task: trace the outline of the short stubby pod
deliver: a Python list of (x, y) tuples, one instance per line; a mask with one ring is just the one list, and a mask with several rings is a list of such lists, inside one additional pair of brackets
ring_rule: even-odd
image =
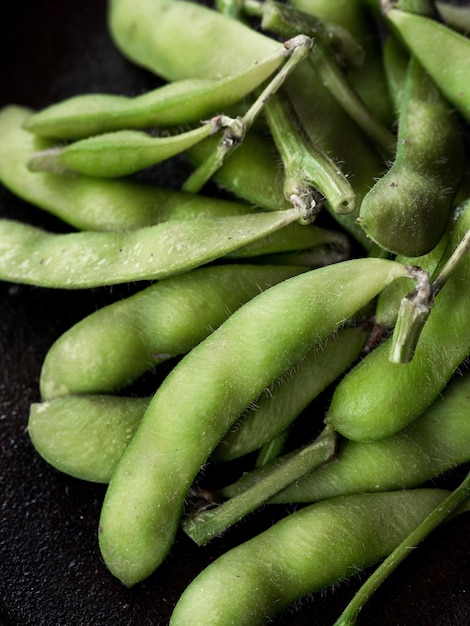
[(299, 598), (340, 581), (387, 556), (448, 494), (446, 490), (424, 489), (420, 490), (346, 496), (314, 504), (288, 516), (267, 530), (224, 554), (202, 571), (184, 591), (175, 608), (170, 621), (170, 626), (260, 626), (269, 622), (274, 615)]
[(103, 505), (100, 523), (100, 547), (104, 560), (113, 574), (129, 587), (149, 576), (165, 558), (173, 542), (186, 496), (197, 473), (228, 429), (242, 413), (274, 380), (358, 312), (392, 281), (407, 274), (406, 266), (385, 259), (365, 258), (347, 261), (311, 271), (286, 280), (257, 296), (236, 311), (219, 328), (184, 357), (162, 383), (150, 404), (136, 433), (113, 474)]
[(130, 296), (97, 310), (70, 328), (56, 340), (47, 353), (41, 370), (40, 383), (41, 396), (43, 400), (70, 394), (112, 393), (130, 384), (149, 369), (171, 358), (184, 354), (204, 339), (241, 305), (273, 285), (307, 269), (294, 266), (239, 265), (231, 264), (206, 267), (160, 281)]

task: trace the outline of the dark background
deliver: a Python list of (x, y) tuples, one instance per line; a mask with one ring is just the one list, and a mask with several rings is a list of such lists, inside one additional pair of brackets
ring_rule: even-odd
[[(61, 474), (46, 464), (34, 451), (26, 433), (29, 404), (38, 400), (38, 379), (42, 361), (49, 346), (61, 333), (92, 310), (123, 295), (121, 290), (111, 289), (66, 292), (0, 283), (0, 563), (0, 623), (4, 626), (72, 626), (84, 624), (94, 626), (166, 625), (179, 593), (200, 570), (222, 552), (248, 537), (254, 528), (262, 529), (286, 512), (284, 508), (268, 508), (206, 548), (198, 548), (181, 533), (166, 563), (150, 578), (129, 591), (108, 573), (99, 555), (96, 532), (105, 486), (89, 484)], [(8, 14), (4, 11), (0, 24), (0, 106), (11, 103), (40, 108), (74, 94), (95, 91), (136, 95), (156, 85), (158, 79), (128, 63), (114, 48), (106, 30), (106, 0), (41, 0), (9, 2)], [(432, 534), (387, 581), (363, 612), (358, 625), (397, 626), (466, 626), (470, 620), (470, 515), (466, 513)], [(303, 600), (276, 618), (274, 626), (287, 624), (321, 626), (333, 623), (366, 574)], [(0, 185), (0, 215), (29, 221), (47, 228), (60, 230), (62, 225), (46, 214), (16, 198)], [(157, 182), (177, 186), (183, 173), (173, 162), (152, 172)], [(455, 486), (465, 473), (463, 468), (446, 476), (438, 485)]]

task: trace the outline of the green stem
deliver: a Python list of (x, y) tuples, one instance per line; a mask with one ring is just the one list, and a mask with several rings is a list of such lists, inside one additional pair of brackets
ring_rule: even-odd
[(313, 210), (320, 199), (319, 194), (324, 197), (329, 204), (333, 212), (343, 214), (351, 213), (355, 209), (356, 197), (351, 185), (335, 161), (309, 141), (305, 134), (299, 126), (295, 115), (286, 99), (276, 95), (266, 104), (265, 113), (274, 141), (282, 159), (285, 171), (285, 178), (284, 191), (285, 195), (294, 205), (308, 207)]
[(435, 529), (451, 515), (470, 495), (470, 472), (460, 485), (410, 533), (380, 565), (359, 589), (333, 626), (353, 626), (356, 622), (359, 612), (377, 589), (408, 555), (412, 551)]
[(288, 59), (255, 100), (243, 117), (237, 118), (236, 123), (228, 127), (216, 149), (190, 176), (183, 185), (182, 189), (187, 192), (198, 193), (208, 181), (223, 164), (228, 155), (238, 146), (261, 113), (266, 103), (279, 89), (298, 63), (305, 59), (312, 47), (313, 43), (311, 39), (302, 35), (299, 35), (285, 42), (284, 46)]
[(465, 257), (470, 248), (470, 230), (465, 235), (433, 281), (429, 284), (428, 273), (418, 268), (410, 268), (410, 276), (419, 278), (416, 289), (410, 294), (404, 297), (401, 302), (391, 344), (390, 360), (395, 363), (407, 363), (411, 361), (422, 330), (431, 310), (435, 298), (450, 277)]
[(183, 524), (183, 529), (198, 545), (204, 545), (213, 538), (219, 535), (232, 525), (263, 504), (276, 493), (309, 472), (332, 459), (334, 455), (336, 446), (336, 435), (333, 429), (327, 426), (315, 441), (299, 451), (277, 467), (261, 481), (253, 484), (247, 490), (211, 509), (204, 510), (187, 517)]

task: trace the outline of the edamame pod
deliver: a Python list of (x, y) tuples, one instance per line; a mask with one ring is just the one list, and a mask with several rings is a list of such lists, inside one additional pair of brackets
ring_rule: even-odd
[(222, 112), (227, 113), (226, 109), (244, 98), (270, 76), (283, 62), (289, 53), (284, 45), (278, 45), (278, 50), (262, 60), (231, 76), (217, 80), (203, 78), (178, 81), (164, 85), (144, 94), (134, 97), (106, 94), (87, 94), (73, 97), (48, 107), (32, 115), (25, 123), (25, 128), (38, 135), (52, 138), (75, 140), (102, 133), (125, 129), (136, 129), (157, 126), (162, 127), (195, 123)]
[(428, 253), (438, 242), (445, 230), (455, 196), (463, 173), (464, 163), (464, 145), (460, 128), (453, 113), (417, 59), (411, 58), (401, 99), (396, 157), (389, 171), (380, 178), (364, 198), (360, 207), (359, 222), (369, 237), (383, 248), (393, 253), (408, 256), (420, 256)]
[(418, 486), (463, 463), (470, 461), (470, 422), (468, 418), (470, 406), (470, 375), (466, 374), (452, 381), (441, 396), (417, 420), (395, 435), (380, 441), (365, 443), (345, 440), (340, 443), (337, 460), (301, 479), (272, 498), (271, 503), (290, 502), (311, 502), (352, 493), (393, 490)]
[[(468, 309), (470, 305), (470, 292), (467, 287), (470, 277), (470, 259), (468, 255), (460, 263), (436, 297), (433, 306), (419, 338), (413, 359), (408, 363), (393, 363), (389, 360), (391, 340), (387, 340), (362, 359), (342, 380), (335, 389), (326, 419), (339, 433), (352, 440), (367, 441), (381, 439), (395, 434), (414, 420), (439, 396), (458, 367), (470, 353), (470, 327), (468, 323)], [(462, 228), (465, 232), (465, 220), (459, 220), (451, 235), (452, 250), (462, 236)]]
[(77, 323), (59, 337), (46, 354), (41, 371), (40, 382), (41, 398), (45, 400), (68, 394), (112, 393), (126, 386), (152, 367), (170, 358), (186, 353), (218, 326), (236, 309), (263, 290), (306, 269), (297, 267), (234, 265), (206, 267), (181, 275), (162, 280), (131, 296), (99, 309)]
[[(406, 46), (416, 57), (426, 70), (439, 89), (448, 100), (461, 114), (466, 120), (470, 122), (470, 97), (467, 91), (467, 87), (470, 82), (470, 70), (468, 64), (463, 61), (470, 55), (470, 39), (442, 23), (430, 18), (392, 8), (386, 14), (387, 19)], [(446, 54), (441, 54), (444, 49)]]
[(61, 234), (53, 234), (26, 224), (12, 220), (0, 220), (0, 279), (13, 282), (65, 289), (76, 289), (115, 284), (131, 281), (160, 279), (184, 272), (214, 260), (296, 221), (300, 213), (295, 209), (283, 211), (195, 220), (177, 220), (125, 232), (85, 232)]
[(202, 626), (260, 626), (266, 623), (277, 613), (297, 599), (343, 580), (359, 570), (371, 565), (390, 553), (450, 492), (437, 489), (416, 490), (345, 496), (314, 504), (293, 513), (253, 538), (225, 553), (203, 570), (188, 586), (177, 603), (170, 620), (171, 626), (185, 626), (189, 623)]
[(407, 273), (405, 266), (387, 260), (367, 258), (353, 260), (314, 270), (286, 280), (254, 298), (230, 316), (219, 328), (184, 357), (166, 378), (152, 400), (137, 431), (114, 473), (104, 500), (100, 522), (100, 545), (102, 554), (110, 571), (129, 587), (150, 575), (166, 557), (173, 541), (187, 493), (198, 471), (228, 429), (248, 406), (277, 378), (296, 363), (315, 345), (322, 341), (371, 300), (390, 282)]
[(219, 121), (214, 119), (189, 131), (173, 135), (165, 135), (154, 137), (143, 131), (122, 130), (98, 135), (73, 142), (64, 147), (57, 147), (35, 154), (29, 159), (28, 166), (31, 171), (49, 171), (53, 173), (61, 174), (72, 171), (89, 176), (104, 178), (124, 177), (145, 169), (179, 154), (216, 132), (220, 128)]
[(218, 79), (244, 70), (277, 50), (279, 43), (241, 23), (199, 4), (182, 0), (112, 0), (109, 5), (108, 14), (110, 33), (121, 52), (136, 64), (147, 68), (163, 78), (172, 81), (190, 78), (207, 78)]
[(129, 180), (100, 179), (78, 175), (59, 176), (46, 172), (31, 172), (27, 167), (28, 159), (36, 152), (49, 149), (54, 145), (50, 140), (39, 138), (22, 127), (32, 113), (30, 108), (11, 105), (0, 110), (0, 182), (22, 199), (56, 216), (68, 224), (80, 230), (109, 231), (118, 231), (150, 226), (169, 219), (182, 219), (222, 215), (245, 214), (253, 210), (243, 203), (190, 194)]
[(234, 459), (257, 449), (287, 428), (311, 401), (349, 367), (358, 356), (365, 343), (366, 332), (359, 328), (346, 328), (327, 338), (321, 346), (317, 346), (279, 380), (268, 389), (264, 393), (246, 413), (224, 436), (213, 455), (217, 461), (222, 461)]
[(114, 469), (132, 437), (151, 398), (139, 398), (92, 394), (94, 395), (69, 395), (49, 401), (31, 404), (28, 424), (28, 434), (37, 452), (51, 465), (58, 470), (81, 480), (108, 483)]

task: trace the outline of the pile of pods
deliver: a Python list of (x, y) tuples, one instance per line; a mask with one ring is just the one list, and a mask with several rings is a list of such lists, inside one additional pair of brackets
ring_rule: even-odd
[[(79, 289), (143, 281), (137, 293), (99, 309), (65, 332), (51, 347), (42, 366), (39, 401), (31, 406), (28, 431), (37, 452), (57, 469), (84, 480), (108, 483), (98, 531), (101, 554), (110, 572), (130, 588), (152, 574), (167, 557), (180, 528), (201, 546), (266, 503), (299, 503), (298, 510), (214, 561), (188, 586), (173, 611), (171, 625), (260, 625), (293, 601), (379, 561), (396, 564), (444, 518), (466, 504), (469, 479), (453, 492), (423, 486), (431, 479), (470, 460), (470, 378), (462, 364), (470, 354), (470, 258), (465, 256), (470, 225), (470, 185), (466, 136), (470, 112), (470, 41), (464, 33), (470, 12), (423, 0), (382, 3), (362, 0), (221, 1), (211, 8), (183, 0), (110, 0), (109, 35), (126, 58), (163, 78), (164, 85), (137, 97), (85, 93), (37, 112), (13, 104), (0, 111), (0, 182), (20, 197), (62, 219), (71, 232), (56, 234), (14, 220), (0, 219), (0, 280), (63, 289)], [(198, 488), (200, 471), (209, 459), (217, 464), (246, 457), (242, 476), (216, 493), (210, 505), (191, 510), (187, 497)], [(298, 448), (288, 447), (295, 420), (327, 387), (333, 393), (318, 436)], [(131, 176), (176, 155), (184, 155), (192, 171), (180, 189), (163, 189)], [(177, 362), (151, 398), (126, 394), (126, 389), (148, 371), (173, 358)], [(380, 565), (336, 624), (352, 624), (360, 608), (386, 574)], [(218, 184), (223, 194), (204, 193)]]

